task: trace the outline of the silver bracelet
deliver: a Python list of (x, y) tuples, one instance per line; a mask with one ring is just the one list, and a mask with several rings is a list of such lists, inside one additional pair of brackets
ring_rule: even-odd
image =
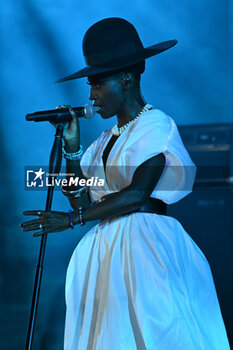
[(73, 153), (69, 153), (65, 151), (64, 146), (62, 148), (62, 154), (64, 158), (72, 161), (79, 160), (80, 160), (83, 153), (83, 149), (82, 145), (80, 145), (80, 149), (76, 152)]
[(65, 190), (62, 186), (62, 192), (66, 197), (71, 198), (79, 198), (85, 193), (88, 191), (88, 187), (86, 186), (84, 186), (79, 189), (75, 190)]

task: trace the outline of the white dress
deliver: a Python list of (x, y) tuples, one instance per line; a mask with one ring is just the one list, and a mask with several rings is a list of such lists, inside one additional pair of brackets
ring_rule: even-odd
[[(66, 301), (67, 307), (65, 329), (64, 350), (230, 350), (209, 265), (204, 255), (181, 225), (175, 218), (163, 215), (139, 212), (102, 221), (85, 234), (74, 251), (68, 267), (66, 283)], [(115, 143), (108, 156), (105, 176), (102, 158), (103, 151), (111, 137), (111, 130), (107, 130), (86, 150), (81, 162), (83, 173), (88, 177), (97, 176), (106, 180), (103, 187), (91, 187), (90, 192), (93, 201), (100, 199), (104, 195), (118, 191), (130, 184), (135, 169), (146, 160), (162, 152), (166, 157), (166, 165), (159, 181), (151, 196), (160, 199), (168, 204), (175, 203), (191, 192), (195, 176), (196, 168), (185, 149), (173, 119), (156, 109), (144, 113), (122, 133)]]

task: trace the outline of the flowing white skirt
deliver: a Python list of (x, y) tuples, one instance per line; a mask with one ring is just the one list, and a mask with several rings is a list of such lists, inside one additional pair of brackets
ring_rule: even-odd
[(168, 216), (146, 213), (134, 213), (122, 217), (104, 221), (94, 227), (82, 238), (73, 254), (67, 271), (66, 290), (66, 301), (67, 305), (64, 346), (64, 350), (220, 350), (230, 350), (209, 265), (204, 255), (176, 219)]

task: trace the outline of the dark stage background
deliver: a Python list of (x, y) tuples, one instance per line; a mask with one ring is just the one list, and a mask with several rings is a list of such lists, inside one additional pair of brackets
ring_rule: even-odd
[[(88, 101), (88, 87), (83, 79), (55, 85), (55, 80), (84, 66), (81, 50), (82, 37), (90, 25), (103, 18), (113, 16), (122, 17), (132, 22), (139, 32), (144, 45), (148, 46), (161, 41), (175, 38), (180, 42), (176, 47), (147, 61), (146, 70), (142, 80), (142, 89), (147, 101), (172, 116), (178, 125), (226, 123), (232, 122), (233, 98), (232, 100), (233, 76), (232, 65), (233, 5), (232, 1), (205, 0), (197, 2), (180, 0), (173, 2), (166, 0), (122, 1), (82, 1), (8, 0), (3, 3), (0, 10), (1, 53), (0, 58), (1, 69), (0, 76), (1, 89), (0, 110), (1, 197), (0, 270), (0, 350), (16, 350), (24, 348), (26, 330), (36, 263), (39, 249), (40, 239), (32, 238), (31, 234), (22, 232), (19, 225), (24, 219), (22, 212), (24, 210), (44, 208), (46, 195), (45, 191), (25, 191), (25, 167), (48, 165), (48, 159), (54, 133), (53, 127), (46, 123), (37, 124), (25, 122), (25, 114), (39, 110), (50, 109), (60, 104), (83, 105)], [(51, 234), (48, 239), (36, 330), (33, 350), (61, 350), (63, 345), (63, 336), (65, 305), (64, 298), (64, 288), (66, 269), (73, 250), (80, 239), (92, 224), (83, 227), (57, 234)], [(115, 120), (103, 121), (97, 115), (92, 121), (81, 120), (82, 145), (86, 148), (105, 129), (115, 124)], [(208, 225), (208, 221), (215, 212), (203, 218), (208, 234), (203, 244), (207, 247), (209, 236), (219, 237), (218, 225)], [(56, 190), (52, 209), (65, 211), (70, 207), (60, 192)], [(232, 279), (223, 263), (221, 267), (222, 278), (230, 283)], [(201, 235), (202, 219), (194, 222), (196, 235)], [(232, 201), (227, 201), (224, 211), (232, 213)], [(218, 254), (224, 256), (225, 252), (216, 246)], [(211, 208), (202, 208), (210, 213)], [(223, 215), (219, 220), (225, 220)]]

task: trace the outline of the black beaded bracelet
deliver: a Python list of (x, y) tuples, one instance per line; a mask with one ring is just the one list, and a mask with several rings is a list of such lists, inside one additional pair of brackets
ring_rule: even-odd
[(85, 225), (85, 215), (82, 207), (79, 207), (78, 212), (79, 219), (80, 223), (81, 226)]
[(72, 212), (73, 211), (69, 210), (69, 222), (72, 229), (74, 229), (74, 225), (73, 221)]

